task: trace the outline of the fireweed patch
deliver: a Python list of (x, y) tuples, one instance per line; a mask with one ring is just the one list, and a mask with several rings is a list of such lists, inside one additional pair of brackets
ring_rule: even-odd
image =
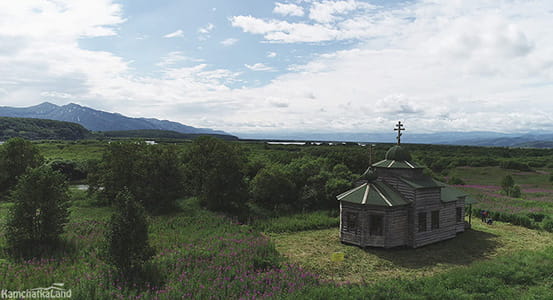
[(145, 268), (152, 280), (140, 286), (126, 282), (118, 277), (113, 269), (103, 261), (101, 254), (106, 226), (106, 221), (86, 220), (76, 220), (67, 224), (63, 238), (77, 249), (62, 257), (34, 259), (25, 261), (0, 260), (0, 281), (4, 289), (19, 290), (49, 285), (53, 282), (63, 282), (67, 288), (71, 288), (74, 298), (127, 299), (172, 299), (176, 298), (227, 299), (255, 299), (273, 297), (294, 292), (306, 286), (319, 284), (317, 276), (308, 272), (297, 266), (285, 263), (268, 237), (250, 227), (238, 225), (226, 218), (203, 212), (193, 217), (180, 215), (151, 218), (150, 234), (157, 253)]

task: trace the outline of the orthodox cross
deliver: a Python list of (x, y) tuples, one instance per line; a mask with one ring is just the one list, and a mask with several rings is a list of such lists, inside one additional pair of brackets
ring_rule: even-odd
[(397, 140), (397, 145), (400, 145), (402, 133), (400, 132), (405, 130), (405, 128), (403, 128), (403, 125), (400, 120), (396, 126), (398, 128), (394, 128), (394, 131), (398, 131), (398, 134), (396, 138)]

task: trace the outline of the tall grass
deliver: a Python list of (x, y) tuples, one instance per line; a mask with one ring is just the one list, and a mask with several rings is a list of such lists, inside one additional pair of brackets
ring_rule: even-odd
[(253, 227), (261, 231), (271, 233), (276, 233), (293, 232), (309, 230), (325, 229), (339, 226), (339, 215), (338, 217), (334, 211), (317, 211), (303, 214), (297, 214), (275, 218), (258, 220), (253, 223)]
[(5, 255), (0, 258), (0, 280), (3, 289), (16, 290), (50, 286), (53, 282), (63, 282), (66, 288), (72, 290), (72, 294), (75, 299), (175, 299), (179, 298), (216, 299), (254, 299), (270, 297), (284, 293), (290, 293), (317, 282), (317, 277), (296, 266), (285, 263), (269, 238), (248, 226), (241, 226), (224, 217), (200, 210), (190, 215), (184, 211), (170, 216), (159, 216), (151, 219), (150, 238), (158, 253), (145, 267), (144, 283), (140, 284), (131, 284), (118, 277), (114, 269), (103, 261), (102, 256), (105, 232), (107, 224), (106, 220), (110, 213), (105, 209), (72, 207), (71, 223), (66, 225), (66, 232), (62, 238), (70, 245), (62, 255), (26, 261), (15, 261)]

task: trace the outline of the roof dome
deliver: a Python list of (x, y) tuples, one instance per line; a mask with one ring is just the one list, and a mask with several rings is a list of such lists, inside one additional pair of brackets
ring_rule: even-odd
[(386, 153), (385, 158), (386, 160), (405, 161), (409, 161), (412, 159), (410, 153), (405, 149), (398, 145), (391, 147)]
[(378, 178), (377, 174), (373, 168), (370, 167), (362, 174), (361, 179), (366, 180), (369, 182), (373, 182), (374, 181)]

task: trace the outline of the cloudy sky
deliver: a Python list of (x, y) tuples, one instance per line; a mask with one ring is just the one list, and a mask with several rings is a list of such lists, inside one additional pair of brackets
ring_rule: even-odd
[(549, 0), (442, 0), (405, 1), (317, 0), (214, 0), (192, 1), (166, 0), (19, 0), (0, 2), (0, 106), (30, 106), (46, 101), (62, 105), (72, 102), (98, 109), (134, 116), (153, 117), (181, 122), (188, 125), (221, 129), (232, 133), (297, 131), (314, 132), (368, 132), (389, 131), (398, 120), (403, 120), (411, 132), (458, 131), (478, 130), (512, 132), (553, 130), (553, 3)]

